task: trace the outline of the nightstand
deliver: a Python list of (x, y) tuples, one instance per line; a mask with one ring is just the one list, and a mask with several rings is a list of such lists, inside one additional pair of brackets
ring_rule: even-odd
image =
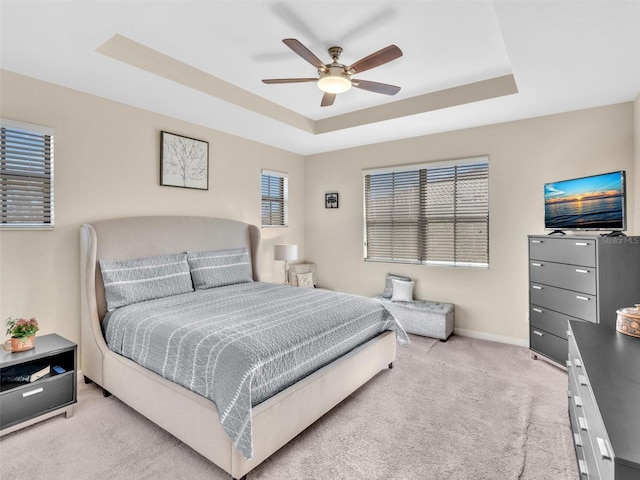
[[(0, 436), (7, 434), (35, 423), (63, 413), (68, 418), (73, 415), (73, 406), (77, 401), (77, 345), (56, 334), (36, 336), (35, 348), (27, 351), (13, 353), (4, 351), (0, 352), (0, 374), (20, 370), (23, 366), (26, 371), (31, 367), (51, 367), (51, 374), (30, 383), (10, 383), (0, 382)], [(62, 373), (55, 372), (53, 367), (61, 367)]]

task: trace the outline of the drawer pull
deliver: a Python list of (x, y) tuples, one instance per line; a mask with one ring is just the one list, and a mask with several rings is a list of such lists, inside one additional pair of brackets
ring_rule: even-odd
[(532, 263), (532, 266), (537, 267), (543, 267), (543, 264), (539, 263)]
[(609, 450), (605, 440), (599, 437), (597, 437), (598, 448), (599, 448), (601, 456), (603, 460), (612, 460), (612, 458), (609, 452)]
[(576, 299), (584, 301), (588, 301), (591, 300), (587, 297), (582, 296), (578, 295), (576, 295)]
[(578, 378), (580, 385), (584, 386), (588, 386), (588, 382), (586, 377), (583, 375), (578, 375)]
[(589, 270), (581, 269), (575, 269), (576, 273), (581, 273), (585, 274), (589, 273)]
[(543, 333), (536, 330), (534, 330), (533, 333), (541, 337), (545, 335)]
[(43, 388), (42, 387), (23, 393), (22, 396), (23, 398), (43, 392)]
[(586, 419), (583, 417), (578, 417), (578, 421), (580, 429), (586, 431), (588, 431), (588, 425)]
[(566, 331), (567, 337), (571, 337), (572, 335), (572, 334), (570, 330), (568, 330)]
[(581, 477), (583, 476), (588, 478), (588, 474), (586, 464), (583, 460), (579, 459), (578, 458), (578, 463)]
[(575, 242), (575, 245), (578, 246), (587, 246), (590, 244), (587, 242)]
[(534, 308), (536, 307), (532, 308), (533, 311), (537, 313), (543, 313), (543, 310), (538, 308)]
[(576, 407), (583, 407), (583, 405), (580, 396), (577, 396), (577, 395), (573, 397)]
[(543, 290), (543, 287), (537, 285), (533, 285), (532, 288), (538, 290)]
[(576, 367), (581, 368), (582, 368), (582, 364), (580, 360), (581, 359), (575, 358), (573, 362)]
[(574, 433), (573, 435), (574, 437), (574, 442), (576, 446), (581, 447), (582, 447), (582, 444), (581, 437), (578, 433)]
[(532, 243), (537, 244), (541, 244), (545, 242), (542, 240), (531, 240)]

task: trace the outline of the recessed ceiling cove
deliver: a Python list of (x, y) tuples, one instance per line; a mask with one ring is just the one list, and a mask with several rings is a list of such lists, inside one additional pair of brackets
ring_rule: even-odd
[[(315, 121), (164, 54), (117, 33), (98, 48), (97, 52), (177, 83), (223, 100), (299, 129), (314, 134), (326, 133), (454, 106), (517, 93), (517, 87), (513, 75), (507, 75), (385, 104)], [(360, 60), (350, 67), (354, 71), (362, 71), (375, 67), (377, 62), (386, 63), (402, 55), (398, 48), (393, 45)], [(362, 81), (363, 89), (375, 91), (380, 90), (398, 92), (392, 85)], [(273, 83), (297, 83), (302, 80), (318, 82), (317, 78), (311, 79), (285, 79), (273, 80)], [(325, 92), (322, 102), (327, 106), (333, 103), (336, 93)], [(324, 65), (312, 53), (308, 52), (319, 69)], [(307, 48), (296, 41), (292, 41), (296, 48)]]

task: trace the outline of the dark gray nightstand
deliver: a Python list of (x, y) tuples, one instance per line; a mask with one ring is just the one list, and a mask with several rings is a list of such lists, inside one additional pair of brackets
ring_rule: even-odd
[[(51, 367), (51, 374), (45, 377), (30, 383), (8, 383), (0, 382), (0, 436), (4, 435), (42, 420), (64, 413), (67, 418), (73, 416), (73, 406), (77, 401), (77, 345), (56, 334), (49, 334), (36, 337), (35, 349), (13, 353), (4, 351), (0, 352), (0, 374), (9, 370), (32, 365)], [(65, 373), (55, 373), (53, 366), (63, 367)]]

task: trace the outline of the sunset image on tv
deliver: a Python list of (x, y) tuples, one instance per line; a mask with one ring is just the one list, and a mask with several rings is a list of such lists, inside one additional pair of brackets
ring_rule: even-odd
[(623, 228), (624, 218), (624, 171), (605, 174), (550, 183), (545, 184), (545, 227), (560, 229), (616, 229)]

